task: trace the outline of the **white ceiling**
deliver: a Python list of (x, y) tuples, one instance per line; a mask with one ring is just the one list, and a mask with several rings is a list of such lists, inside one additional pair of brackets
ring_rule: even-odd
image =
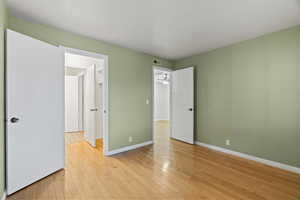
[(171, 59), (176, 59), (188, 56), (247, 39), (253, 38), (260, 35), (300, 24), (300, 0), (7, 0), (12, 15), (36, 22), (51, 25), (69, 31), (137, 50), (147, 53)]

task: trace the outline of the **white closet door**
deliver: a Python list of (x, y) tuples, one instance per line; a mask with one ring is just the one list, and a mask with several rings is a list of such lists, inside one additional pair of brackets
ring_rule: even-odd
[(88, 67), (86, 71), (85, 80), (85, 90), (84, 88), (85, 96), (84, 100), (85, 102), (85, 118), (84, 116), (85, 125), (84, 130), (85, 128), (85, 138), (91, 145), (95, 147), (96, 145), (96, 115), (98, 111), (97, 107), (96, 106), (96, 101), (95, 86), (96, 82), (95, 75), (96, 77), (95, 70), (95, 66), (93, 65), (89, 67)]
[(57, 47), (10, 30), (7, 30), (7, 54), (6, 89), (6, 117), (7, 121), (6, 148), (6, 184), (7, 194), (11, 194), (51, 174), (60, 169), (64, 168), (64, 63), (63, 52)]
[(103, 138), (103, 114), (102, 116), (103, 110), (102, 106), (103, 104), (103, 86), (101, 82), (101, 84), (97, 82), (96, 85), (96, 104), (98, 111), (96, 115), (96, 139)]
[(79, 131), (83, 131), (84, 129), (84, 121), (83, 123), (84, 119), (84, 75), (80, 75), (79, 77), (78, 75), (78, 83), (79, 99), (78, 103), (79, 105), (79, 112), (78, 110), (79, 116), (79, 126), (78, 124), (79, 128)]
[(78, 77), (76, 76), (65, 76), (65, 132), (74, 132), (79, 131), (79, 84)]
[(194, 143), (194, 76), (193, 71), (194, 71), (192, 67), (188, 68), (172, 71), (172, 119), (171, 117), (172, 125), (172, 129), (171, 136), (175, 139), (183, 141), (192, 144)]

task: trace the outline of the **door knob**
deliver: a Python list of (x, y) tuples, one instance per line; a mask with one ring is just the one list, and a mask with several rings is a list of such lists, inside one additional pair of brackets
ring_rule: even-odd
[(19, 118), (14, 117), (10, 119), (11, 123), (17, 123), (19, 120)]
[(91, 111), (98, 111), (98, 109), (96, 108), (92, 109), (89, 110)]
[(189, 108), (189, 111), (193, 111), (193, 108)]

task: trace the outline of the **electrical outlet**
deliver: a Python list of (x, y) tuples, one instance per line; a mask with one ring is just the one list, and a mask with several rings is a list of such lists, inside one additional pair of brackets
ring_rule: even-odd
[(226, 145), (228, 145), (229, 147), (230, 143), (230, 140), (227, 139), (226, 141)]
[(129, 141), (131, 144), (132, 140), (132, 136), (129, 137)]

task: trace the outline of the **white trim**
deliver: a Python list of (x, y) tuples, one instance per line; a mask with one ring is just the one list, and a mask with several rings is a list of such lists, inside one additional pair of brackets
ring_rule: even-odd
[(85, 74), (84, 70), (83, 72), (80, 73), (76, 76), (78, 77), (86, 75)]
[(1, 200), (6, 200), (6, 192), (5, 189), (1, 198)]
[[(62, 91), (63, 101), (63, 108), (62, 113), (63, 125), (63, 129), (65, 132), (65, 56), (64, 49), (60, 46), (58, 46), (59, 50), (61, 51), (62, 61), (62, 72), (61, 72), (63, 77), (62, 78), (62, 83), (63, 87)], [(63, 137), (63, 144), (62, 142), (63, 148), (62, 147), (63, 151), (63, 155), (62, 159), (63, 159), (62, 163), (63, 163), (62, 169), (65, 169), (66, 163), (66, 158), (65, 160), (66, 155), (65, 144), (65, 133), (62, 134), (64, 134)]]
[(196, 141), (195, 144), (201, 146), (218, 151), (228, 154), (234, 155), (240, 157), (254, 161), (267, 165), (285, 170), (300, 174), (300, 168), (299, 168), (285, 164), (261, 158), (246, 154), (230, 150), (220, 147), (208, 144), (202, 143), (198, 141)]
[(142, 143), (138, 144), (137, 144), (130, 146), (125, 147), (118, 149), (107, 152), (107, 154), (104, 154), (108, 156), (109, 156), (124, 152), (135, 149), (145, 146), (147, 146), (153, 144), (153, 141), (149, 141), (147, 142)]
[(104, 72), (103, 91), (103, 113), (100, 114), (103, 114), (103, 140), (104, 144), (103, 153), (104, 155), (108, 155), (109, 151), (109, 102), (109, 85), (108, 87), (109, 82), (108, 69), (109, 71), (108, 60), (108, 56), (103, 54), (97, 53), (71, 48), (60, 46), (64, 51), (65, 52), (91, 57), (105, 60), (104, 61), (103, 74)]
[(102, 85), (103, 97), (103, 106), (102, 104), (103, 110), (102, 108), (103, 112), (104, 118), (105, 119), (103, 125), (103, 135), (104, 147), (103, 152), (105, 156), (109, 151), (109, 69), (108, 56), (106, 56), (104, 60), (104, 65), (103, 69), (104, 79)]
[[(172, 134), (171, 133), (171, 114), (172, 110), (171, 109), (172, 97), (171, 93), (172, 81), (172, 72), (173, 70), (166, 67), (164, 67), (153, 65), (152, 68), (152, 139), (154, 142), (154, 135), (155, 125), (155, 121), (162, 120), (169, 120), (169, 136), (170, 138)], [(169, 88), (169, 119), (155, 119), (155, 75), (154, 71), (157, 70), (159, 70), (168, 72), (170, 73)]]
[(172, 72), (173, 70), (166, 67), (153, 65), (153, 68), (157, 70), (163, 71)]

